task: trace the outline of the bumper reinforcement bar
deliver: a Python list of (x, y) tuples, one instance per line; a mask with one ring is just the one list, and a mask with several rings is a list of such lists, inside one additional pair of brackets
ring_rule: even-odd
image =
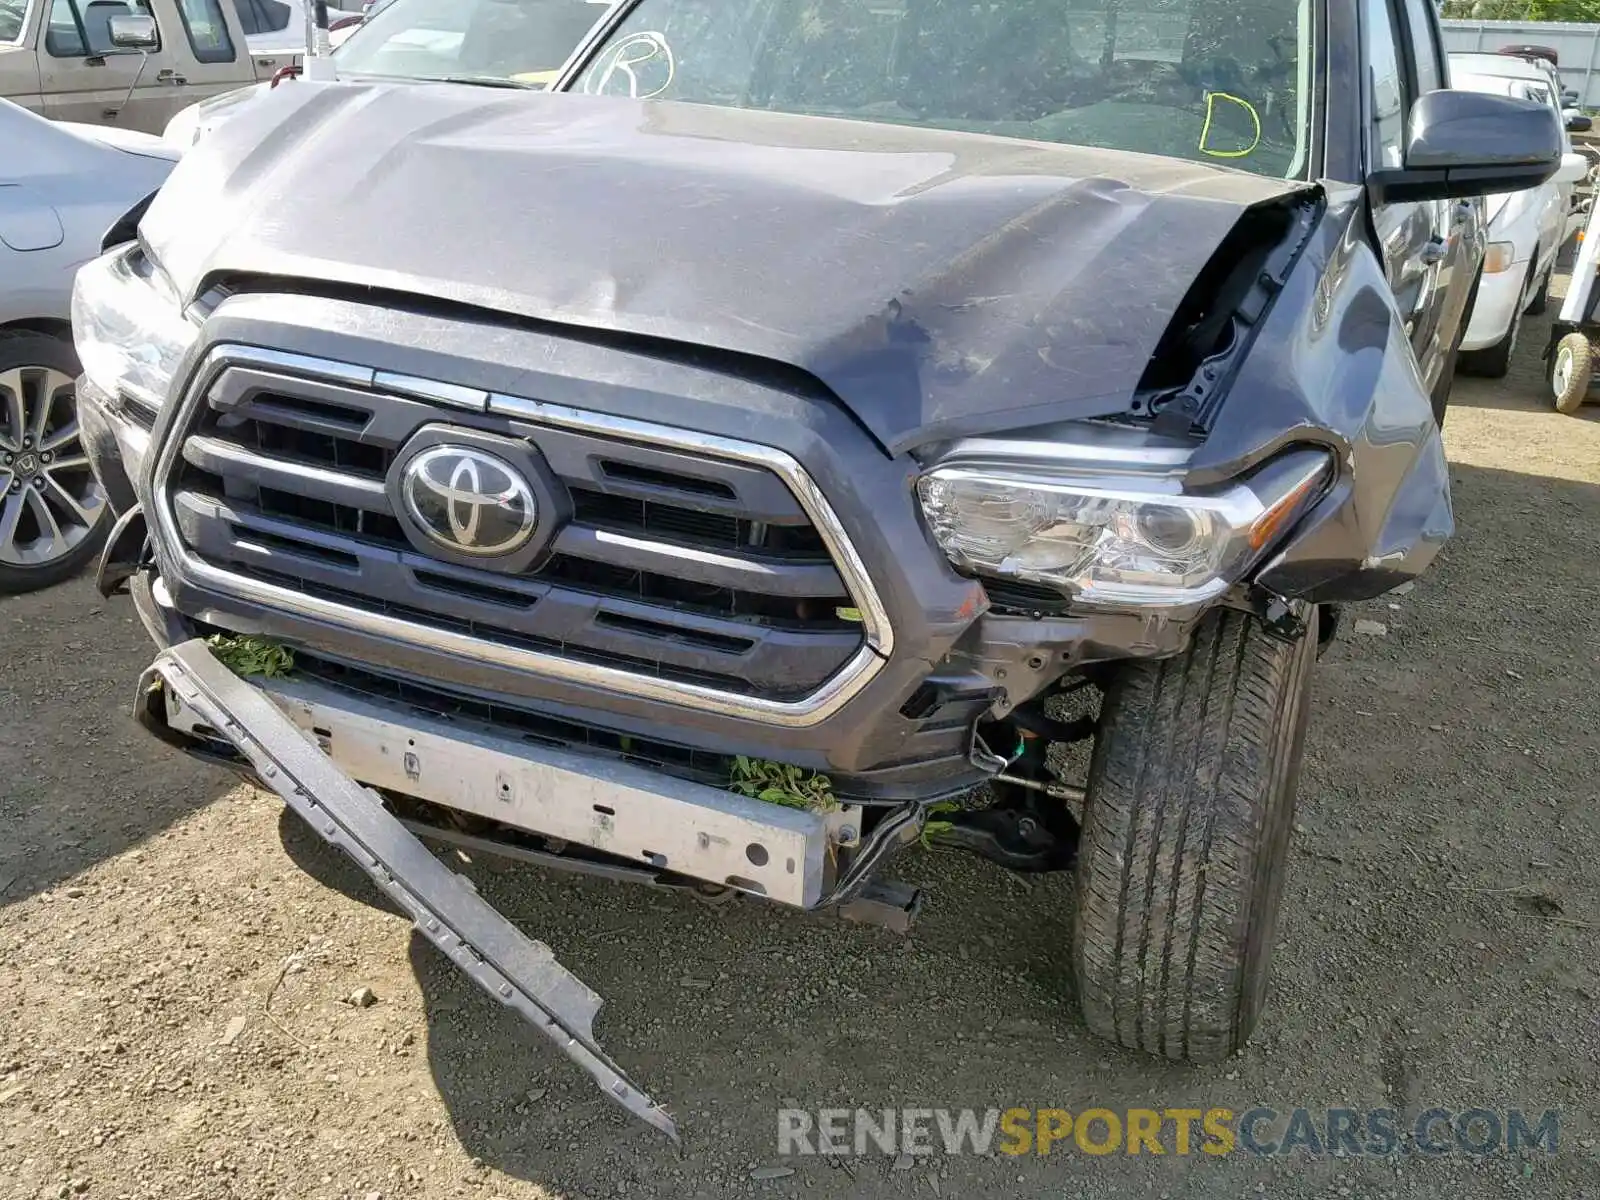
[(607, 1097), (677, 1142), (676, 1126), (666, 1110), (635, 1086), (597, 1045), (592, 1026), (603, 1000), (556, 961), (549, 946), (526, 937), (479, 896), (468, 880), (452, 871), (383, 807), (377, 795), (349, 778), (268, 699), (221, 664), (200, 640), (190, 640), (161, 652), (140, 680), (136, 717), (159, 736), (172, 737), (158, 722), (150, 702), (162, 688), (196, 711), (319, 836), (351, 857), (413, 920), (415, 927), (493, 998), (517, 1012), (592, 1076)]

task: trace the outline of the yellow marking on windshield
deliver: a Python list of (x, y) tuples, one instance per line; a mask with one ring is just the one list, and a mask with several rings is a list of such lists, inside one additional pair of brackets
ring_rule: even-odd
[(542, 71), (528, 72), (513, 74), (510, 78), (516, 82), (530, 84), (541, 84), (547, 86), (555, 81), (559, 75), (559, 69)]
[[(1219, 92), (1207, 92), (1206, 97), (1206, 113), (1198, 149), (1207, 156), (1221, 158), (1243, 158), (1253, 153), (1260, 144), (1262, 133), (1261, 121), (1257, 110), (1250, 102), (1230, 94)], [(1241, 108), (1251, 117), (1254, 129), (1254, 137), (1249, 146), (1241, 150), (1214, 150), (1208, 146), (1217, 100), (1225, 101)]]

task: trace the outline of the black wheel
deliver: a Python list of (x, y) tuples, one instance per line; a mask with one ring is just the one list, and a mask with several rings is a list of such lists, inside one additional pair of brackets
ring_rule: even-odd
[(1542, 316), (1547, 312), (1549, 303), (1549, 295), (1554, 269), (1554, 262), (1538, 286), (1525, 311), (1527, 315)]
[(74, 386), (80, 367), (70, 342), (32, 331), (0, 331), (0, 594), (17, 594), (53, 585), (78, 573), (96, 555), (109, 527), (111, 511), (100, 485), (94, 478), (79, 433)]
[[(1472, 375), (1488, 378), (1503, 378), (1508, 374), (1517, 344), (1524, 315), (1524, 306), (1518, 305), (1513, 311), (1508, 329), (1500, 341), (1481, 350), (1461, 352), (1459, 361), (1461, 369)], [(1530, 272), (1537, 268), (1530, 265)]]
[(1253, 618), (1229, 610), (1207, 619), (1182, 657), (1124, 668), (1105, 696), (1089, 777), (1077, 872), (1073, 955), (1078, 997), (1087, 1023), (1095, 1033), (1133, 1049), (1196, 1062), (1218, 1061), (1246, 1043), (1264, 1003), (1308, 709), (1307, 696), (1318, 643), (1317, 614), (1313, 609), (1306, 634), (1292, 644), (1268, 636)]
[(1581, 333), (1569, 333), (1558, 342), (1550, 359), (1550, 384), (1556, 410), (1564, 414), (1575, 414), (1585, 403), (1594, 374), (1594, 356), (1592, 346), (1587, 336)]

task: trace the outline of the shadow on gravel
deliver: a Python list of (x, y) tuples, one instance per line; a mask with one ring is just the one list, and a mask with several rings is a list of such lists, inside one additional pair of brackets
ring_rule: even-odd
[[(929, 964), (905, 936), (745, 900), (714, 907), (682, 893), (593, 880), (484, 858), (469, 864), (441, 850), (489, 902), (532, 937), (550, 943), (562, 963), (606, 1000), (596, 1026), (597, 1041), (626, 1074), (674, 1113), (688, 1157), (700, 1159), (724, 1149), (732, 1128), (772, 1153), (774, 1112), (790, 1094), (827, 1102), (803, 1080), (822, 1068), (833, 1096), (869, 1093), (891, 1103), (891, 1087), (924, 1085), (905, 1052), (930, 1064), (935, 1081), (950, 1067), (933, 1033), (923, 1047), (882, 1045), (877, 1030), (904, 1023), (903, 1006), (926, 1003)], [(669, 1142), (623, 1114), (539, 1034), (484, 994), (419, 935), (412, 934), (408, 954), (425, 1003), (429, 1067), (466, 1153), (509, 1175), (555, 1188), (571, 1160), (620, 1141), (633, 1159), (665, 1166), (678, 1159)], [(1075, 1026), (1066, 961), (1041, 952), (1044, 945), (1064, 946), (1071, 919), (1069, 875), (1023, 882), (975, 859), (912, 852), (887, 874), (928, 885), (941, 910), (914, 932), (960, 956), (954, 976), (1002, 974), (1047, 997), (1052, 1020)], [(396, 912), (360, 869), (286, 811), (279, 824), (283, 848), (299, 868), (353, 901)], [(1046, 1020), (1005, 1010), (1001, 997), (975, 986), (954, 1009), (940, 996), (940, 1018), (980, 1039), (1000, 1021), (1010, 1035), (1052, 1036)], [(1020, 941), (1000, 930), (972, 939), (960, 915), (1011, 896)], [(1015, 1081), (1014, 1065), (996, 1064), (980, 1073), (983, 1095), (998, 1095)], [(919, 874), (931, 866), (945, 877), (931, 883)], [(1124, 1055), (1095, 1043), (1095, 1057)], [(976, 1066), (963, 1049), (960, 1066)]]
[(43, 592), (0, 600), (0, 793), (0, 907), (54, 888), (96, 864), (138, 846), (237, 786), (235, 776), (176, 755), (140, 730), (131, 715), (135, 684), (155, 652), (126, 599), (102, 600), (86, 576)]
[[(1590, 399), (1576, 414), (1561, 415), (1556, 413), (1540, 356), (1546, 331), (1541, 322), (1538, 347), (1519, 347), (1518, 369), (1503, 380), (1459, 375), (1451, 394), (1450, 405), (1452, 409), (1491, 409), (1510, 412), (1542, 413), (1564, 421), (1600, 423), (1600, 377)], [(1445, 429), (1449, 431), (1449, 419), (1447, 415)]]

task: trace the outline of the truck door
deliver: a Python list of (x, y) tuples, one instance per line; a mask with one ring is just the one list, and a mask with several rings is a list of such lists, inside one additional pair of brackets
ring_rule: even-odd
[(184, 52), (180, 78), (174, 81), (168, 117), (195, 102), (255, 82), (255, 72), (233, 0), (151, 0), (161, 10), (169, 10)]
[[(1438, 349), (1440, 308), (1442, 288), (1441, 269), (1448, 255), (1452, 204), (1430, 201), (1390, 203), (1373, 207), (1373, 221), (1391, 287), (1426, 384), (1431, 389), (1444, 365)], [(1370, 165), (1374, 168), (1402, 167), (1410, 105), (1416, 94), (1410, 57), (1403, 48), (1398, 15), (1390, 0), (1361, 0), (1367, 83), (1365, 101), (1368, 113)]]
[[(37, 41), (40, 79), (44, 114), (54, 119), (115, 126), (159, 133), (169, 115), (162, 101), (162, 73), (172, 74), (172, 36), (175, 31), (151, 9), (151, 0), (40, 0), (45, 6), (46, 22)], [(155, 17), (161, 44), (147, 54), (120, 49), (111, 44), (110, 25), (112, 17), (139, 14)]]
[(0, 0), (0, 96), (34, 112), (41, 112), (43, 104), (37, 57), (30, 49), (39, 14), (16, 0)]
[[(1440, 371), (1444, 369), (1469, 317), (1466, 306), (1483, 248), (1474, 241), (1483, 224), (1480, 220), (1481, 201), (1474, 199), (1434, 201), (1434, 230), (1427, 253), (1438, 257), (1426, 345), (1417, 351), (1430, 387)], [(1400, 0), (1406, 36), (1402, 39), (1408, 50), (1408, 92), (1413, 102), (1422, 95), (1448, 87), (1448, 65), (1433, 0)]]

